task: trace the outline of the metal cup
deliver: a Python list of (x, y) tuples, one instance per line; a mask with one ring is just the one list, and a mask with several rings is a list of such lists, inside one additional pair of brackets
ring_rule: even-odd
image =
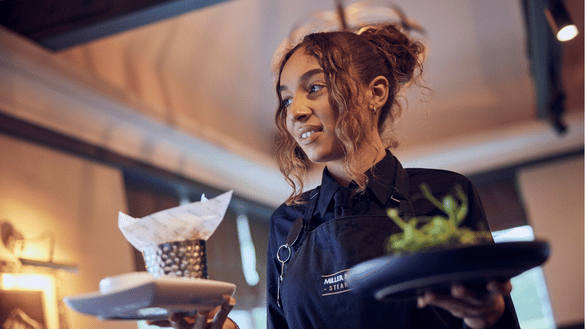
[(207, 268), (207, 261), (206, 257), (205, 240), (185, 240), (166, 243), (146, 248), (143, 253), (147, 271), (155, 277), (168, 276), (199, 278), (208, 279)]

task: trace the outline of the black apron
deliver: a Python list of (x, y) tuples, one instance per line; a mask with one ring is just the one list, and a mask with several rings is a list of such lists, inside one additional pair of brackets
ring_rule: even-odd
[[(444, 324), (437, 323), (436, 311), (426, 308), (421, 310), (416, 307), (416, 299), (394, 302), (377, 302), (373, 297), (360, 295), (352, 292), (345, 282), (345, 273), (353, 266), (367, 260), (385, 255), (384, 243), (391, 234), (402, 231), (388, 216), (351, 216), (332, 219), (311, 230), (311, 218), (318, 198), (314, 196), (309, 202), (300, 233), (291, 232), (299, 237), (290, 239), (290, 233), (287, 242), (293, 246), (284, 245), (279, 249), (278, 258), (284, 265), (281, 269), (282, 279), (279, 290), (279, 302), (284, 311), (289, 328), (410, 328), (445, 328)], [(385, 208), (398, 208), (402, 218), (408, 218), (415, 215), (412, 204), (407, 198), (409, 186), (407, 172), (398, 164), (395, 177), (395, 191)]]

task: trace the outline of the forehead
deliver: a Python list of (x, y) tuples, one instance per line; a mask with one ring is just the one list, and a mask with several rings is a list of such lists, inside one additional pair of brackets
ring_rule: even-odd
[(298, 83), (300, 78), (307, 72), (316, 69), (320, 69), (321, 67), (318, 61), (315, 57), (308, 54), (303, 49), (299, 49), (294, 52), (284, 66), (282, 72), (281, 71), (280, 86), (292, 88)]

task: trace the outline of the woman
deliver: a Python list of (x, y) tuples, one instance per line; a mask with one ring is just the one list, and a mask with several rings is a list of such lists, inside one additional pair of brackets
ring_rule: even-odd
[[(402, 87), (414, 81), (422, 69), (421, 59), (423, 44), (414, 42), (392, 24), (364, 30), (360, 33), (346, 32), (315, 33), (306, 37), (286, 54), (281, 61), (276, 90), (280, 104), (276, 116), (278, 135), (277, 159), (281, 170), (293, 188), (293, 193), (286, 202), (275, 211), (271, 219), (268, 251), (267, 292), (268, 328), (491, 328), (517, 328), (518, 324), (508, 295), (511, 290), (510, 283), (489, 282), (486, 293), (480, 293), (459, 285), (453, 286), (449, 295), (428, 293), (415, 300), (382, 303), (351, 292), (344, 282), (344, 272), (358, 263), (384, 254), (383, 242), (399, 228), (386, 216), (386, 208), (398, 208), (402, 216), (430, 216), (443, 214), (420, 196), (420, 185), (426, 183), (438, 198), (450, 193), (455, 185), (461, 186), (467, 194), (470, 210), (464, 225), (473, 229), (488, 229), (485, 214), (473, 187), (465, 177), (451, 172), (425, 169), (404, 170), (387, 148), (396, 147), (396, 141), (382, 139), (382, 133), (401, 113), (397, 96)], [(320, 186), (303, 193), (303, 179), (313, 163), (325, 164)]]

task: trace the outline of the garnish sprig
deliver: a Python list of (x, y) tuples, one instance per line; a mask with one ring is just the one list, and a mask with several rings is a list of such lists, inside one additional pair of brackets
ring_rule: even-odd
[[(387, 210), (388, 216), (401, 228), (403, 232), (393, 234), (387, 239), (386, 246), (387, 253), (395, 253), (415, 252), (430, 248), (439, 245), (462, 244), (472, 244), (487, 241), (491, 241), (491, 235), (489, 231), (474, 231), (466, 227), (461, 226), (468, 213), (468, 201), (464, 192), (460, 186), (455, 187), (456, 196), (459, 201), (452, 195), (446, 195), (441, 201), (434, 197), (428, 185), (422, 183), (421, 188), (424, 197), (435, 206), (448, 216), (421, 217), (413, 217), (407, 220), (402, 219), (399, 215), (398, 209), (392, 208)], [(420, 223), (424, 223), (421, 227)]]

